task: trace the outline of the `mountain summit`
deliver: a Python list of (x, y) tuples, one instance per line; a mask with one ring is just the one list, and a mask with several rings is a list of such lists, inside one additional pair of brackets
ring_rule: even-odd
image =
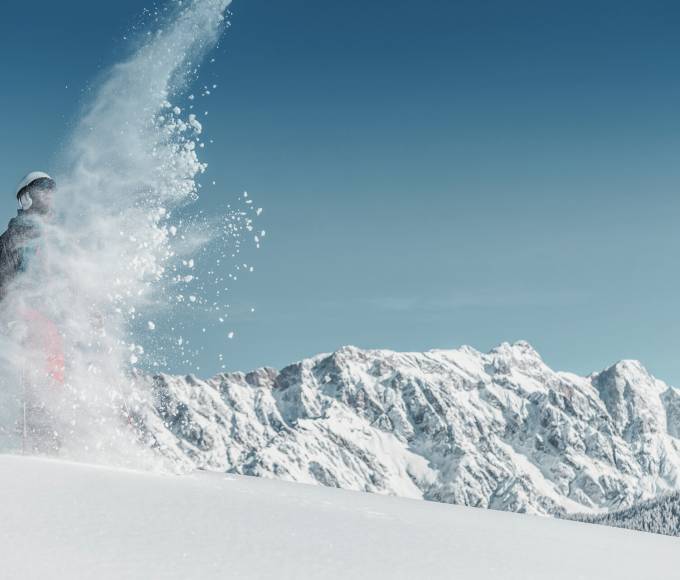
[(409, 353), (344, 347), (334, 353), (306, 359), (278, 371), (266, 368), (247, 373), (227, 373), (205, 381), (196, 378), (159, 375), (150, 379), (152, 396), (137, 419), (156, 450), (179, 465), (459, 504), (541, 514), (610, 511), (680, 488), (680, 392), (651, 376), (638, 361), (623, 361), (587, 378), (550, 369), (528, 342), (504, 343), (485, 354), (465, 345), (459, 349)]

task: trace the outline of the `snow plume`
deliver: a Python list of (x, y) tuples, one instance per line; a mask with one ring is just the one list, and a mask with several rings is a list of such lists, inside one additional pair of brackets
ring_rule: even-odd
[[(201, 246), (228, 230), (222, 219), (222, 233), (215, 227), (190, 227), (191, 220), (178, 221), (175, 214), (197, 198), (197, 178), (207, 167), (199, 160), (202, 127), (196, 115), (186, 113), (173, 103), (196, 77), (201, 58), (216, 43), (226, 23), (225, 12), (231, 0), (198, 0), (177, 3), (173, 14), (154, 32), (150, 32), (131, 58), (113, 67), (103, 80), (74, 131), (66, 150), (65, 172), (57, 176), (54, 215), (41, 221), (41, 243), (26, 272), (19, 276), (3, 305), (3, 327), (7, 329), (0, 345), (1, 364), (5, 380), (2, 423), (6, 448), (15, 449), (20, 445), (42, 449), (58, 448), (61, 455), (76, 459), (143, 465), (148, 454), (139, 443), (134, 419), (146, 396), (134, 366), (151, 364), (130, 330), (142, 319), (147, 326), (148, 310), (176, 306), (178, 271)], [(62, 341), (65, 360), (63, 385), (59, 379), (59, 362), (49, 358)], [(31, 431), (28, 437), (17, 437), (25, 422)], [(23, 421), (26, 399), (28, 419)], [(179, 276), (185, 285), (191, 278)]]

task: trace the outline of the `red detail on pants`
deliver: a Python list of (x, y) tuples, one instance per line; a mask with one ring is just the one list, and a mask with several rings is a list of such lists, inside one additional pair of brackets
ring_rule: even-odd
[(63, 384), (65, 376), (65, 363), (63, 339), (53, 321), (35, 309), (27, 309), (23, 314), (28, 326), (27, 342), (30, 348), (35, 349), (44, 359), (36, 362), (36, 366), (59, 384)]

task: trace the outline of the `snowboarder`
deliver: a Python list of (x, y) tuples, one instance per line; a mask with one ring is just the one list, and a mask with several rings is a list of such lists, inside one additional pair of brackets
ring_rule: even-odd
[[(20, 305), (12, 315), (12, 325), (19, 329), (19, 346), (25, 360), (19, 362), (21, 377), (23, 417), (21, 421), (23, 451), (55, 451), (57, 446), (56, 435), (45, 404), (53, 395), (54, 386), (64, 383), (64, 359), (62, 337), (52, 320), (41, 311), (42, 305)], [(19, 206), (18, 215), (10, 221), (7, 231), (0, 236), (0, 300), (5, 301), (15, 282), (21, 282), (19, 275), (30, 268), (39, 267), (45, 260), (43, 229), (52, 212), (52, 196), (56, 188), (56, 182), (45, 172), (30, 172), (19, 184), (16, 195)], [(17, 292), (22, 292), (21, 287), (17, 285)], [(38, 280), (42, 272), (38, 271)]]

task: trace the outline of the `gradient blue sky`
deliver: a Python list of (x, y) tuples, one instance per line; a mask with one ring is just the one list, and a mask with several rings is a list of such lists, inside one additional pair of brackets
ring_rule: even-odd
[[(207, 131), (216, 144), (205, 155), (221, 191), (232, 196), (246, 189), (265, 210), (261, 224), (268, 230), (268, 241), (253, 260), (258, 270), (234, 289), (236, 339), (226, 341), (221, 330), (210, 330), (199, 363), (204, 375), (218, 371), (217, 352), (223, 352), (230, 370), (282, 364), (345, 344), (411, 350), (469, 345), (485, 350), (504, 340), (529, 339), (553, 367), (581, 372), (597, 370), (620, 358), (639, 358), (661, 378), (680, 386), (680, 228), (680, 162), (680, 6), (677, 2), (452, 0), (290, 1), (234, 0), (232, 24), (203, 79), (220, 84), (209, 100)], [(127, 0), (106, 3), (64, 0), (57, 2), (13, 2), (4, 7), (0, 26), (2, 138), (0, 142), (0, 222), (14, 214), (13, 188), (22, 172), (51, 165), (77, 115), (83, 95), (98, 74), (126, 54), (124, 36), (147, 3)], [(208, 209), (222, 201), (209, 192), (201, 203)]]

